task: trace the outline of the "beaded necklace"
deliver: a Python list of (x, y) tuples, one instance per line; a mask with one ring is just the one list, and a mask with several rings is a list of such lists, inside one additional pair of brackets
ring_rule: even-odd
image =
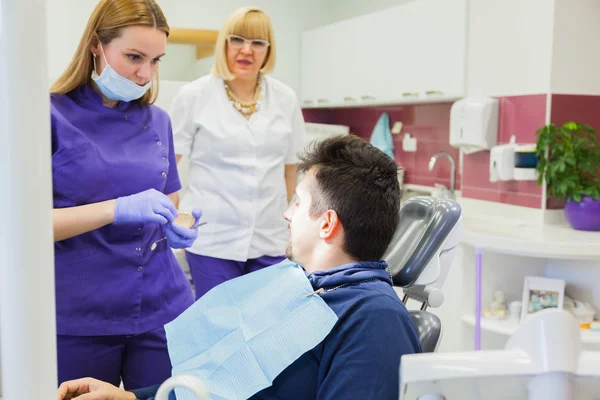
[(258, 111), (261, 107), (264, 98), (264, 94), (259, 79), (255, 91), (253, 100), (249, 102), (243, 102), (239, 100), (231, 90), (225, 82), (225, 88), (226, 94), (233, 106), (237, 111), (241, 113), (245, 116), (249, 116), (253, 114)]

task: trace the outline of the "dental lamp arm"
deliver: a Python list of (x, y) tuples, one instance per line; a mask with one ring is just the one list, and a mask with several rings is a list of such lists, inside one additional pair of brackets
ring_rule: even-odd
[[(154, 399), (161, 385), (154, 385), (154, 386), (138, 389), (132, 391), (132, 393), (136, 396), (136, 400), (141, 400)], [(169, 400), (176, 400), (175, 394), (176, 393), (172, 392), (169, 395)]]
[[(460, 398), (484, 398), (482, 394), (502, 388), (502, 398), (538, 400), (557, 400), (581, 398), (594, 398), (600, 389), (600, 352), (583, 351), (581, 335), (578, 322), (569, 312), (561, 309), (547, 309), (536, 313), (524, 320), (517, 331), (508, 341), (504, 350), (408, 355), (403, 357), (401, 367), (401, 400), (438, 396), (438, 398), (457, 398), (457, 393), (461, 394)], [(464, 394), (470, 392), (476, 395), (470, 396)]]

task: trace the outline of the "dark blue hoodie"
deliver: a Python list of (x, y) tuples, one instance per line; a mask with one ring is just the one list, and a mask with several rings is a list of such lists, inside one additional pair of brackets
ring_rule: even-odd
[[(385, 262), (360, 262), (340, 266), (330, 270), (307, 274), (315, 290), (325, 290), (320, 295), (338, 317), (338, 321), (327, 337), (316, 347), (303, 355), (282, 372), (274, 381), (272, 385), (253, 396), (251, 400), (338, 400), (342, 399), (379, 400), (397, 400), (399, 396), (399, 373), (401, 355), (422, 352), (417, 333), (407, 310), (392, 287), (390, 276)], [(139, 399), (146, 399), (156, 393), (157, 387), (134, 391)]]

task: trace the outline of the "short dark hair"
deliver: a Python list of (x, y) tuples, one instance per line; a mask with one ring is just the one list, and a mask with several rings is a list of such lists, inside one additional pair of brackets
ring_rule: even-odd
[(312, 202), (309, 215), (315, 217), (330, 209), (337, 213), (345, 233), (344, 252), (358, 261), (379, 261), (387, 249), (398, 226), (401, 191), (398, 179), (399, 168), (393, 159), (380, 150), (364, 140), (353, 135), (331, 137), (311, 143), (305, 154), (299, 157), (298, 171), (304, 173), (315, 168), (316, 187), (311, 188)]

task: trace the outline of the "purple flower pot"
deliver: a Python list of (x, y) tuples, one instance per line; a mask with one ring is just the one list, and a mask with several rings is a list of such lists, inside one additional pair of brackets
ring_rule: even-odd
[(573, 200), (568, 200), (565, 202), (564, 211), (567, 220), (573, 229), (587, 231), (600, 231), (600, 199), (595, 200), (591, 197), (582, 197), (581, 202), (576, 202)]

